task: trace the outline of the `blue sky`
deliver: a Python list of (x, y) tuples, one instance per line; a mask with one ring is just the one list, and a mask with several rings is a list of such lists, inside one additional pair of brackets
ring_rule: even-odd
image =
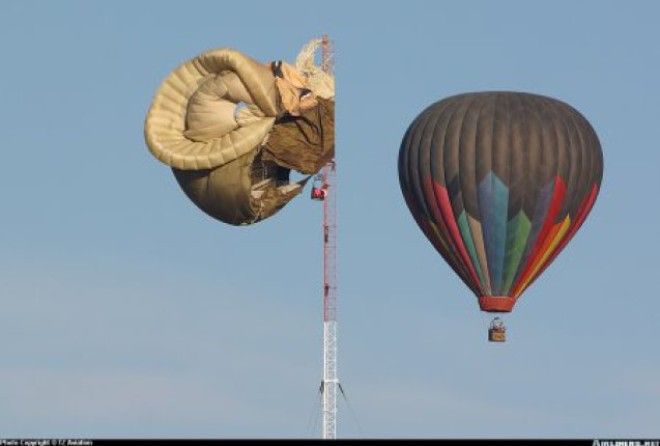
[[(328, 32), (336, 44), (339, 216), (340, 376), (355, 416), (340, 402), (340, 437), (528, 437), (659, 436), (660, 409), (659, 300), (657, 253), (660, 247), (658, 195), (660, 188), (658, 139), (660, 56), (657, 2), (558, 1), (552, 2), (332, 2), (325, 8), (303, 2), (60, 2), (4, 1), (0, 7), (0, 148), (4, 165), (0, 181), (0, 436), (177, 437), (306, 437), (318, 435), (318, 387), (321, 375), (320, 206), (303, 196), (274, 217), (251, 227), (234, 228), (205, 217), (183, 196), (169, 170), (150, 156), (143, 142), (143, 119), (156, 87), (173, 67), (207, 49), (231, 46), (263, 61), (293, 58), (307, 39)], [(527, 91), (553, 96), (572, 104), (590, 120), (602, 141), (605, 165), (603, 188), (592, 214), (570, 245), (506, 318), (510, 341), (503, 345), (488, 344), (484, 338), (489, 316), (480, 312), (474, 298), (430, 246), (409, 215), (399, 189), (395, 162), (402, 135), (413, 118), (431, 102), (459, 92), (496, 89)]]

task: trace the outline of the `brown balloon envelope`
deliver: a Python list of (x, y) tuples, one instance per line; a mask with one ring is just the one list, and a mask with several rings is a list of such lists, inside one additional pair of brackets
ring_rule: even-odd
[(514, 92), (477, 92), (450, 97), (430, 105), (410, 124), (400, 147), (398, 164), (400, 184), (406, 202), (416, 222), (439, 253), (477, 297), (481, 310), (491, 312), (509, 312), (523, 292), (557, 256), (580, 228), (593, 206), (600, 187), (603, 170), (603, 157), (598, 137), (589, 122), (575, 109), (560, 100), (534, 94)]

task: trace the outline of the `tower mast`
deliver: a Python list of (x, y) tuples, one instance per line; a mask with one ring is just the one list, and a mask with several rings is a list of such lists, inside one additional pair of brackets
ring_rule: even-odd
[[(336, 439), (337, 425), (337, 394), (339, 383), (337, 372), (337, 325), (336, 312), (337, 308), (336, 259), (336, 232), (337, 228), (336, 215), (336, 163), (334, 158), (322, 168), (323, 188), (325, 192), (325, 197), (323, 201), (323, 302), (323, 378), (321, 386), (322, 392), (322, 439)], [(332, 51), (328, 35), (323, 35), (322, 40), (322, 67), (325, 72), (332, 73)]]

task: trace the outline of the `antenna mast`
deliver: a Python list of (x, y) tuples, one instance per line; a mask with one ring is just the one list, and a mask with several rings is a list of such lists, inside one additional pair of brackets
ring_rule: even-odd
[[(337, 372), (337, 327), (336, 312), (337, 308), (336, 259), (336, 232), (337, 228), (336, 215), (336, 163), (334, 157), (322, 170), (322, 187), (324, 191), (323, 210), (323, 360), (323, 378), (321, 386), (322, 394), (322, 439), (335, 439), (337, 430), (337, 394), (339, 383)], [(322, 36), (322, 67), (325, 72), (332, 73), (333, 69), (333, 57), (331, 45), (327, 35)]]

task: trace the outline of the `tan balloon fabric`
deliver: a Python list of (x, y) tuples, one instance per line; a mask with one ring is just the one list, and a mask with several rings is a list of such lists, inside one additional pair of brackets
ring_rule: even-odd
[[(213, 169), (191, 171), (187, 170), (172, 169), (180, 186), (193, 203), (207, 214), (226, 223), (237, 225), (251, 224), (271, 216), (297, 195), (301, 192), (308, 178), (296, 183), (279, 185), (275, 177), (268, 172), (255, 172), (255, 159), (259, 152), (253, 151), (231, 162), (217, 168)], [(276, 165), (270, 165), (270, 169), (277, 169)]]
[(316, 96), (328, 99), (335, 97), (335, 79), (333, 75), (325, 72), (320, 66), (316, 65), (315, 60), (316, 53), (321, 47), (322, 43), (322, 39), (312, 39), (303, 47), (296, 58), (295, 65), (296, 69), (303, 75), (309, 88), (313, 91)]
[[(284, 67), (285, 76), (277, 77), (286, 88), (278, 88), (271, 64), (262, 64), (233, 49), (217, 49), (202, 54), (178, 67), (165, 79), (157, 91), (145, 121), (145, 138), (150, 151), (157, 159), (170, 166), (181, 188), (196, 206), (215, 219), (234, 225), (251, 224), (271, 216), (301, 192), (309, 177), (297, 183), (289, 183), (290, 168), (309, 174), (316, 173), (334, 154), (334, 102), (324, 100), (320, 106), (313, 91), (309, 91), (307, 75), (303, 75), (290, 65)], [(304, 114), (299, 118), (293, 118), (283, 103), (293, 105), (293, 111)], [(290, 120), (303, 119), (296, 125)]]
[(276, 122), (265, 145), (263, 157), (266, 160), (271, 160), (282, 166), (307, 174), (313, 174), (317, 172), (334, 157), (335, 140), (334, 135), (334, 101), (318, 97), (318, 106), (303, 112), (302, 116), (298, 117), (287, 116)]
[[(264, 141), (278, 114), (277, 103), (278, 99), (274, 77), (269, 67), (231, 49), (220, 49), (207, 52), (181, 65), (166, 78), (157, 91), (145, 121), (145, 137), (148, 146), (155, 157), (169, 166), (182, 170), (210, 169), (230, 162), (256, 148)], [(241, 102), (255, 106), (262, 116), (255, 116), (247, 125), (240, 125), (234, 117), (235, 105)]]
[(306, 80), (301, 73), (297, 71), (294, 67), (284, 62), (278, 65), (278, 69), (280, 76), (276, 75), (275, 81), (278, 92), (281, 99), (281, 106), (290, 116), (300, 116), (304, 111), (315, 107), (318, 103), (315, 94), (307, 87)]

